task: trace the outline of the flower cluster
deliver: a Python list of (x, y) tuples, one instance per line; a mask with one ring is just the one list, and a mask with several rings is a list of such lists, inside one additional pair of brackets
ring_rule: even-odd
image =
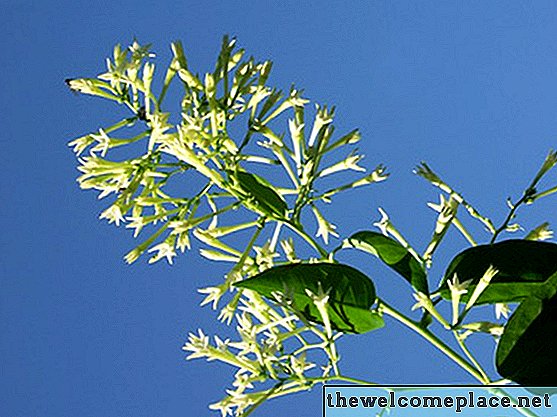
[[(308, 206), (315, 215), (318, 236), (328, 245), (330, 236), (337, 236), (334, 225), (325, 218), (318, 204), (347, 189), (382, 181), (388, 176), (381, 165), (370, 174), (337, 188), (321, 192), (315, 185), (318, 179), (346, 171), (365, 172), (359, 164), (363, 156), (353, 151), (342, 157), (342, 149), (359, 142), (360, 134), (355, 130), (333, 142), (334, 108), (316, 105), (312, 124), (307, 121), (308, 100), (302, 97), (302, 92), (293, 88), (286, 94), (266, 84), (273, 64), (269, 61), (258, 62), (244, 59), (244, 49), (236, 49), (236, 41), (225, 36), (214, 71), (200, 77), (190, 69), (180, 42), (172, 43), (173, 58), (167, 68), (160, 94), (155, 94), (155, 56), (150, 49), (135, 42), (127, 49), (115, 46), (112, 59), (107, 59), (107, 71), (94, 78), (70, 79), (67, 84), (75, 91), (109, 99), (127, 107), (133, 114), (110, 126), (73, 140), (70, 145), (78, 155), (89, 153), (79, 159), (81, 175), (78, 179), (81, 188), (99, 190), (99, 198), (114, 196), (114, 201), (99, 216), (117, 225), (125, 224), (137, 237), (145, 231), (152, 233), (124, 257), (127, 262), (132, 263), (145, 253), (151, 253), (150, 263), (165, 259), (171, 263), (177, 252), (190, 248), (192, 235), (213, 247), (202, 252), (211, 259), (239, 260), (243, 255), (217, 242), (226, 234), (256, 226), (257, 222), (286, 224), (294, 234), (304, 235), (299, 219), (303, 210)], [(180, 121), (176, 124), (170, 123), (170, 114), (163, 111), (163, 102), (172, 83), (178, 78), (182, 92)], [(227, 232), (216, 231), (219, 215), (240, 207), (248, 212), (249, 221), (228, 225)], [(275, 187), (254, 172), (260, 164), (282, 167), (285, 186)], [(112, 150), (131, 144), (135, 150), (143, 148), (144, 153), (128, 160), (107, 159)], [(181, 178), (194, 178), (188, 191), (175, 192)], [(275, 130), (288, 112), (292, 115), (285, 120), (288, 136)], [(334, 153), (330, 166), (322, 166), (324, 155)], [(247, 119), (247, 129), (238, 137), (238, 126), (244, 126)], [(308, 236), (301, 236), (316, 248), (315, 242)], [(253, 152), (252, 142), (259, 146), (260, 152)], [(263, 245), (256, 257), (267, 251)], [(126, 131), (134, 131), (126, 139)]]
[[(254, 292), (245, 291), (235, 315), (239, 340), (235, 341), (225, 340), (215, 336), (214, 343), (200, 330), (189, 335), (189, 339), (182, 349), (190, 353), (188, 359), (205, 358), (209, 361), (216, 360), (226, 363), (236, 368), (232, 388), (226, 391), (227, 397), (209, 407), (221, 412), (223, 416), (230, 415), (241, 416), (248, 408), (257, 406), (262, 400), (308, 389), (330, 375), (331, 370), (336, 368), (338, 360), (334, 341), (340, 334), (334, 333), (327, 325), (324, 331), (314, 326), (308, 326), (301, 317), (287, 307), (282, 296), (277, 293), (277, 301), (283, 307), (272, 307)], [(327, 296), (322, 294), (313, 296), (315, 305), (326, 319)], [(309, 351), (321, 351), (327, 354), (324, 367), (319, 365), (324, 360)]]
[[(130, 263), (149, 253), (149, 264), (164, 259), (171, 264), (178, 252), (190, 249), (192, 237), (202, 244), (201, 255), (211, 260), (229, 262), (231, 266), (223, 283), (199, 290), (205, 295), (202, 305), (211, 304), (215, 310), (226, 293), (234, 293), (220, 310), (219, 319), (229, 324), (236, 322), (237, 341), (215, 337), (212, 345), (205, 333), (191, 334), (185, 347), (190, 359), (203, 357), (227, 363), (237, 368), (233, 385), (226, 398), (213, 406), (225, 415), (233, 412), (237, 415), (268, 398), (308, 388), (332, 372), (338, 373), (335, 342), (341, 333), (334, 332), (327, 318), (328, 293), (308, 294), (323, 318), (324, 329), (309, 323), (284, 295), (276, 294), (276, 304), (271, 304), (253, 292), (234, 288), (234, 283), (262, 272), (278, 264), (301, 262), (294, 247), (296, 239), (305, 242), (317, 255), (305, 260), (328, 259), (328, 253), (315, 238), (320, 238), (328, 246), (332, 237), (338, 237), (335, 225), (324, 216), (322, 205), (345, 190), (383, 181), (389, 176), (381, 164), (368, 175), (360, 164), (363, 156), (354, 150), (344, 151), (360, 141), (360, 134), (356, 129), (334, 141), (334, 108), (316, 105), (314, 111), (300, 91), (293, 88), (286, 94), (267, 84), (272, 64), (244, 58), (244, 50), (236, 48), (236, 41), (225, 36), (214, 70), (201, 76), (191, 71), (181, 43), (172, 43), (172, 59), (166, 70), (160, 93), (156, 94), (154, 53), (135, 42), (126, 50), (116, 45), (112, 59), (107, 59), (107, 71), (94, 78), (68, 80), (69, 87), (75, 91), (108, 99), (126, 107), (132, 114), (112, 125), (73, 140), (69, 145), (79, 157), (79, 186), (99, 191), (99, 198), (114, 199), (99, 217), (132, 230), (135, 238), (148, 233), (146, 238), (124, 257)], [(173, 82), (182, 92), (178, 122), (163, 110), (164, 100)], [(361, 174), (334, 189), (320, 189), (321, 179), (350, 171)], [(300, 220), (305, 210), (313, 212), (317, 229), (315, 237), (307, 233)], [(125, 147), (136, 154), (128, 159), (112, 159), (114, 149)], [(272, 177), (277, 186), (259, 174), (261, 165), (279, 169)], [(245, 233), (252, 234), (247, 242), (239, 243)], [(262, 233), (271, 226), (273, 230), (270, 238)], [(230, 214), (241, 210), (241, 216)]]

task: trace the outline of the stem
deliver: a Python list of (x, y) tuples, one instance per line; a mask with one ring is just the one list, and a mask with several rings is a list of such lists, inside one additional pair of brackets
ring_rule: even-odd
[(262, 217), (258, 221), (257, 227), (246, 247), (240, 259), (235, 267), (241, 269), (256, 241), (264, 227), (266, 218)]
[(453, 224), (464, 237), (472, 246), (477, 246), (477, 244), (475, 240), (465, 227), (462, 224), (459, 219), (455, 216), (452, 222)]
[(236, 202), (224, 207), (223, 208), (200, 217), (195, 218), (194, 217), (190, 227), (194, 227), (203, 222), (213, 217), (213, 216), (221, 214), (240, 205), (240, 202)]
[(485, 384), (489, 384), (491, 382), (485, 371), (483, 369), (479, 363), (471, 353), (464, 341), (459, 334), (455, 331), (453, 331), (456, 340), (460, 347), (467, 357), (478, 370), (482, 375), (484, 379), (483, 383)]
[(300, 227), (302, 226), (297, 226), (290, 222), (284, 222), (288, 226), (311, 245), (314, 249), (318, 252), (322, 259), (326, 259), (329, 255), (327, 251), (322, 247), (309, 235)]
[(109, 127), (103, 129), (106, 134), (110, 133), (134, 122), (137, 120), (137, 116), (132, 117), (126, 118), (121, 121), (114, 124)]
[(247, 417), (268, 399), (271, 398), (275, 391), (276, 391), (282, 387), (286, 381), (280, 381), (274, 386), (264, 395), (253, 404), (246, 412), (242, 413), (242, 417)]
[(538, 199), (552, 194), (556, 192), (557, 192), (557, 186), (544, 191), (538, 193), (533, 196), (532, 199), (534, 201)]
[(270, 246), (270, 250), (274, 252), (276, 248), (280, 234), (281, 228), (282, 226), (282, 222), (277, 222), (275, 228), (271, 241)]
[(341, 375), (337, 375), (333, 377), (331, 377), (326, 381), (323, 382), (334, 381), (336, 380), (341, 381), (348, 382), (360, 385), (378, 385), (377, 383), (369, 381), (359, 379)]
[(536, 198), (536, 186), (539, 181), (542, 177), (554, 164), (554, 161), (552, 164), (547, 170), (544, 170), (545, 163), (547, 163), (549, 159), (552, 154), (552, 151), (546, 159), (544, 164), (536, 176), (528, 187), (524, 192), (521, 198), (517, 202), (513, 204), (509, 213), (503, 224), (495, 231), (490, 243), (494, 243), (498, 235), (504, 230), (505, 230), (509, 223), (514, 217), (516, 211), (520, 205), (528, 201), (533, 201), (534, 198)]
[(531, 197), (531, 193), (528, 192), (533, 188), (528, 188), (524, 193), (522, 197), (513, 205), (508, 214), (505, 220), (501, 226), (495, 231), (491, 240), (490, 239), (490, 244), (493, 244), (500, 233), (505, 230), (510, 222), (514, 217), (517, 210), (520, 205), (524, 203), (527, 199)]
[(291, 166), (290, 165), (284, 156), (283, 150), (280, 148), (276, 151), (273, 147), (273, 152), (279, 160), (282, 165), (287, 173), (293, 184), (298, 189), (299, 185), (297, 178), (292, 170)]
[(482, 384), (485, 383), (483, 376), (479, 371), (440, 339), (428, 330), (421, 328), (418, 324), (387, 304), (383, 300), (378, 300), (379, 310), (390, 316), (406, 326), (420, 335), (457, 364), (469, 373)]

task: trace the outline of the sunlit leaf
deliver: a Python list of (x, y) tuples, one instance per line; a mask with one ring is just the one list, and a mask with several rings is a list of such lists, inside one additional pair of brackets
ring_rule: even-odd
[(273, 293), (282, 293), (286, 299), (291, 300), (293, 307), (304, 315), (307, 320), (323, 324), (321, 317), (307, 290), (316, 295), (320, 288), (329, 294), (328, 312), (332, 327), (339, 331), (354, 333), (362, 333), (379, 328), (383, 326), (383, 318), (377, 313), (370, 310), (376, 298), (374, 285), (368, 277), (359, 271), (347, 265), (326, 263), (314, 264), (293, 264), (274, 267), (252, 278), (240, 282), (234, 285), (251, 290), (273, 300)]

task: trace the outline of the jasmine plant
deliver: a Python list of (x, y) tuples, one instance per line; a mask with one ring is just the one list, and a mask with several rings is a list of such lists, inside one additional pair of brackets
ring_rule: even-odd
[[(509, 204), (509, 214), (499, 227), (439, 177), (425, 162), (414, 171), (441, 191), (439, 203), (428, 203), (437, 216), (431, 240), (422, 251), (412, 246), (382, 208), (376, 231), (340, 232), (326, 214), (325, 205), (340, 199), (346, 190), (383, 182), (389, 176), (381, 163), (369, 172), (360, 164), (363, 157), (354, 146), (361, 140), (358, 129), (338, 135), (334, 128), (335, 108), (313, 103), (294, 87), (284, 93), (268, 83), (272, 62), (247, 58), (236, 42), (225, 35), (214, 69), (201, 75), (191, 69), (180, 41), (171, 44), (172, 58), (156, 81), (155, 57), (149, 46), (134, 42), (127, 48), (116, 45), (103, 73), (93, 78), (67, 79), (71, 90), (113, 101), (128, 110), (128, 117), (69, 142), (79, 159), (79, 187), (98, 191), (98, 198), (110, 201), (98, 217), (133, 230), (133, 236), (142, 240), (123, 257), (130, 264), (145, 256), (150, 264), (164, 260), (171, 264), (178, 253), (190, 249), (192, 238), (201, 242), (200, 254), (209, 260), (227, 262), (230, 266), (221, 283), (198, 290), (205, 296), (200, 305), (211, 305), (220, 319), (236, 331), (236, 338), (209, 337), (203, 329), (191, 333), (183, 348), (189, 359), (202, 358), (224, 362), (233, 368), (232, 382), (223, 399), (209, 406), (223, 415), (247, 416), (265, 401), (333, 381), (370, 384), (382, 381), (365, 381), (342, 374), (337, 340), (345, 336), (379, 330), (390, 317), (424, 338), (481, 384), (511, 383), (535, 386), (556, 385), (555, 330), (550, 324), (557, 310), (557, 245), (543, 241), (553, 236), (546, 222), (519, 239), (498, 240), (504, 233), (522, 230), (514, 220), (520, 207), (557, 192), (556, 186), (538, 190), (543, 178), (557, 163), (557, 152), (551, 151), (521, 197)], [(363, 272), (335, 260), (338, 252), (354, 248), (377, 257), (408, 282), (421, 317), (403, 314), (377, 294), (374, 283)], [(453, 258), (438, 289), (432, 290), (430, 272), (436, 250), (452, 227), (468, 241), (471, 247)], [(479, 333), (489, 334), (497, 344), (495, 356), (499, 376), (488, 374), (468, 346), (468, 339)], [(487, 303), (495, 307), (496, 317), (479, 321), (468, 320), (470, 310)], [(482, 224), (487, 233), (482, 238), (472, 234), (459, 219), (466, 214)], [(179, 115), (166, 110), (165, 97), (179, 96)], [(445, 317), (437, 306), (444, 301), (450, 304), (451, 317)], [(356, 177), (344, 184), (337, 173), (352, 171)], [(460, 351), (451, 348), (445, 338), (455, 338)], [(341, 245), (332, 245), (332, 237), (341, 237)]]

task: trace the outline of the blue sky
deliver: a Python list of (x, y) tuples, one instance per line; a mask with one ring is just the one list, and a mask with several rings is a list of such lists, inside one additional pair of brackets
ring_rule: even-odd
[[(195, 289), (220, 281), (225, 268), (198, 257), (197, 248), (179, 257), (173, 266), (161, 263), (149, 267), (144, 259), (128, 267), (121, 258), (135, 244), (130, 232), (97, 219), (104, 206), (93, 193), (78, 190), (76, 160), (65, 143), (112, 120), (113, 105), (98, 99), (70, 94), (63, 81), (66, 77), (93, 76), (104, 70), (104, 61), (116, 43), (152, 43), (160, 65), (168, 63), (170, 41), (182, 39), (191, 66), (202, 74), (212, 68), (223, 34), (236, 36), (240, 45), (256, 58), (274, 60), (272, 83), (286, 90), (292, 82), (314, 101), (337, 105), (337, 132), (360, 128), (363, 138), (359, 146), (367, 168), (384, 162), (391, 173), (390, 181), (360, 193), (348, 192), (346, 202), (330, 206), (330, 217), (342, 234), (368, 228), (379, 218), (377, 207), (383, 207), (406, 237), (420, 249), (429, 241), (435, 217), (425, 202), (438, 200), (437, 192), (411, 171), (423, 159), (481, 210), (500, 224), (506, 214), (505, 198), (520, 195), (550, 148), (555, 148), (557, 129), (557, 2), (419, 2), (381, 1), (329, 2), (166, 2), (97, 2), (67, 1), (39, 2), (11, 0), (0, 3), (3, 20), (0, 30), (2, 90), (0, 104), (1, 186), (0, 291), (1, 414), (7, 416), (208, 416), (207, 404), (220, 399), (232, 376), (227, 366), (199, 361), (186, 362), (181, 348), (189, 332), (201, 327), (213, 332), (222, 330), (210, 309), (198, 307), (201, 298)], [(388, 383), (429, 383), (472, 382), (467, 375), (392, 321), (384, 330), (344, 339), (342, 364), (347, 374)], [(406, 286), (370, 258), (348, 255), (344, 259), (372, 276), (385, 299), (403, 309), (413, 304)], [(256, 412), (256, 416), (295, 415), (299, 417), (320, 415), (320, 388), (310, 393), (271, 402)], [(527, 230), (545, 220), (555, 223), (555, 199), (548, 199), (522, 211), (521, 223)], [(439, 252), (432, 282), (436, 283), (449, 259), (467, 243), (453, 231)], [(492, 341), (482, 338), (473, 347), (489, 365), (494, 347)]]

